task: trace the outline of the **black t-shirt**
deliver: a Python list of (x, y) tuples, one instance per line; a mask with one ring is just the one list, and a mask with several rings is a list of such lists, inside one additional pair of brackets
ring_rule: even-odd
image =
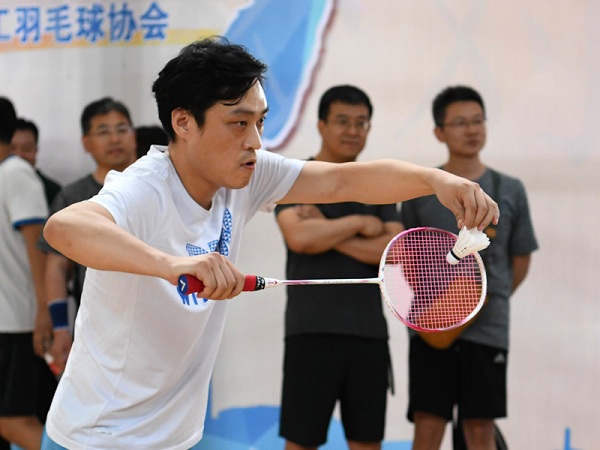
[[(388, 337), (387, 326), (382, 309), (382, 303), (379, 286), (375, 284), (319, 285), (287, 286), (288, 298), (285, 319), (285, 335), (312, 334), (336, 334), (385, 339)], [(334, 250), (314, 255), (298, 254), (287, 248), (287, 279), (373, 278), (378, 277), (378, 266), (363, 263)], [(352, 214), (375, 215), (385, 222), (398, 221), (396, 205), (368, 205), (347, 202), (334, 204), (316, 205), (327, 218), (337, 218)], [(296, 205), (278, 205), (275, 210), (276, 214), (287, 208)]]

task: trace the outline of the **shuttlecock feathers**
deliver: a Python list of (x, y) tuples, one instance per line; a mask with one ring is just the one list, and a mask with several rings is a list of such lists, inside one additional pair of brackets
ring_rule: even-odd
[(451, 251), (447, 254), (446, 258), (448, 263), (453, 265), (458, 263), (463, 258), (468, 255), (484, 249), (488, 247), (490, 243), (489, 239), (485, 233), (474, 228), (469, 230), (464, 226), (459, 233), (457, 241)]

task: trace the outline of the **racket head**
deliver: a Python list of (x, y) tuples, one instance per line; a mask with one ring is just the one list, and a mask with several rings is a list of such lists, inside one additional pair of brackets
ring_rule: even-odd
[(384, 300), (394, 316), (407, 326), (415, 330), (429, 332), (449, 330), (465, 324), (477, 314), (484, 304), (487, 290), (487, 281), (484, 264), (479, 254), (475, 253), (465, 257), (456, 265), (449, 264), (446, 259), (446, 255), (453, 247), (457, 239), (457, 235), (442, 229), (427, 227), (407, 229), (390, 241), (381, 258), (379, 273), (381, 281), (380, 286)]

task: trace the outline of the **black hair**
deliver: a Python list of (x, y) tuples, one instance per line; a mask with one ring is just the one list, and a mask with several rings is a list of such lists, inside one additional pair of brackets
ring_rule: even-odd
[(29, 131), (33, 134), (35, 142), (38, 143), (39, 136), (39, 132), (38, 128), (35, 124), (34, 122), (27, 120), (23, 118), (18, 118), (16, 124), (15, 132), (16, 131), (18, 130), (23, 131)]
[(332, 87), (325, 92), (321, 97), (318, 110), (318, 116), (319, 120), (326, 121), (330, 111), (331, 104), (335, 102), (340, 102), (353, 105), (365, 105), (368, 109), (369, 120), (372, 117), (373, 109), (372, 105), (368, 96), (365, 92), (355, 86), (347, 85), (340, 85)]
[(434, 99), (432, 105), (432, 112), (435, 125), (442, 128), (446, 117), (447, 107), (451, 104), (456, 102), (473, 101), (477, 102), (481, 107), (485, 115), (485, 108), (483, 100), (479, 93), (472, 88), (467, 86), (458, 85), (448, 87), (441, 91)]
[(91, 122), (94, 117), (107, 114), (114, 111), (119, 113), (126, 117), (130, 125), (132, 125), (132, 123), (128, 108), (124, 104), (109, 97), (105, 97), (88, 104), (84, 109), (81, 116), (81, 124), (82, 132), (84, 135), (88, 134), (91, 128)]
[(224, 37), (214, 37), (197, 41), (183, 48), (178, 55), (167, 63), (152, 86), (158, 109), (158, 115), (164, 130), (172, 141), (176, 140), (171, 121), (171, 112), (177, 109), (184, 109), (192, 114), (200, 128), (205, 124), (205, 111), (220, 101), (228, 104), (236, 104), (243, 99), (247, 92), (256, 82), (263, 83), (267, 66), (248, 53), (245, 47), (229, 43)]
[(0, 97), (0, 143), (6, 144), (10, 144), (15, 131), (16, 126), (17, 118), (14, 106), (8, 98), (4, 97)]

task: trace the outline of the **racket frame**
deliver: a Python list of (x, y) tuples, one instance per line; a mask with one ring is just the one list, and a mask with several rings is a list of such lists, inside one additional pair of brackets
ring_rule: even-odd
[(390, 298), (385, 286), (385, 270), (388, 254), (391, 248), (399, 240), (404, 239), (405, 235), (421, 232), (435, 232), (450, 236), (455, 242), (458, 238), (457, 235), (449, 231), (433, 227), (414, 227), (406, 230), (400, 233), (390, 240), (382, 254), (379, 266), (379, 278), (372, 280), (377, 280), (383, 298), (388, 308), (395, 317), (408, 327), (414, 330), (424, 332), (440, 332), (449, 330), (460, 327), (474, 318), (479, 312), (485, 303), (487, 292), (487, 277), (485, 267), (481, 256), (476, 252), (463, 258), (456, 266), (466, 263), (467, 258), (474, 257), (481, 275), (481, 294), (476, 307), (464, 319), (457, 323), (446, 327), (432, 328), (422, 327), (407, 320), (399, 314)]

